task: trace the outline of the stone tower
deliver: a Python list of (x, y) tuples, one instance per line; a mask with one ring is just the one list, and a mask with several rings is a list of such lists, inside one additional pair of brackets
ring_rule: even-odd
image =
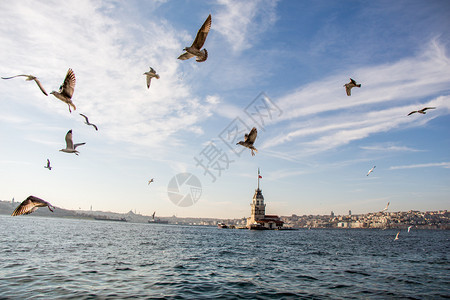
[(251, 225), (251, 224), (255, 223), (255, 221), (264, 219), (265, 217), (265, 209), (264, 198), (262, 194), (262, 192), (260, 188), (260, 177), (261, 179), (259, 168), (258, 170), (258, 183), (257, 188), (255, 191), (251, 205), (251, 215), (249, 219), (248, 217), (247, 224), (247, 225)]

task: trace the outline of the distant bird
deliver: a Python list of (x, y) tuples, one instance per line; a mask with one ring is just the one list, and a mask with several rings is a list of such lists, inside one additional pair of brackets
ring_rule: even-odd
[(90, 123), (88, 117), (85, 115), (80, 113), (80, 115), (84, 117), (85, 121), (85, 124), (92, 126), (98, 131), (98, 127), (94, 124)]
[(148, 185), (153, 182), (154, 182), (154, 181), (153, 177), (152, 179), (148, 181)]
[(47, 96), (48, 96), (47, 92), (45, 90), (39, 80), (35, 76), (31, 75), (27, 75), (21, 74), (22, 75), (18, 75), (10, 77), (2, 77), (2, 79), (9, 79), (21, 76), (24, 77), (26, 77), (26, 81), (29, 81), (34, 80), (42, 92)]
[(211, 27), (211, 15), (210, 13), (206, 20), (202, 26), (199, 30), (193, 43), (190, 47), (186, 47), (182, 50), (187, 52), (180, 55), (178, 59), (182, 60), (186, 60), (191, 58), (195, 56), (197, 62), (202, 62), (206, 61), (208, 57), (208, 53), (206, 49), (200, 50), (203, 46), (205, 42)]
[(377, 166), (373, 166), (368, 172), (366, 176), (370, 176), (368, 175), (373, 172), (375, 167)]
[(154, 76), (154, 78), (159, 79), (160, 77), (152, 67), (150, 67), (150, 71), (144, 73), (143, 75), (147, 75), (146, 76), (147, 87), (149, 88), (151, 83), (151, 80)]
[(423, 108), (420, 110), (410, 112), (407, 116), (408, 116), (415, 113), (426, 114), (426, 110), (430, 109), (434, 109), (437, 107), (427, 107)]
[(12, 214), (12, 216), (16, 216), (24, 214), (28, 214), (32, 213), (38, 209), (39, 207), (43, 207), (47, 206), (52, 213), (54, 208), (50, 203), (39, 198), (34, 196), (29, 196), (16, 208)]
[(351, 96), (351, 90), (353, 87), (357, 87), (360, 88), (361, 86), (361, 84), (357, 84), (356, 81), (351, 78), (350, 77), (350, 82), (344, 85), (345, 89), (346, 87), (346, 92), (348, 96)]
[(47, 159), (47, 165), (43, 167), (46, 168), (50, 170), (52, 169), (51, 164), (50, 166), (50, 161), (51, 160)]
[(394, 240), (398, 240), (400, 238), (398, 238), (400, 231), (396, 234), (396, 236)]
[(60, 151), (68, 153), (75, 153), (77, 156), (79, 152), (76, 149), (77, 147), (86, 144), (84, 143), (73, 144), (72, 135), (72, 130), (69, 130), (66, 135), (65, 138), (66, 144), (66, 148), (64, 149), (58, 150)]
[(389, 201), (386, 206), (382, 211), (383, 212), (387, 210), (390, 203)]
[(244, 141), (240, 141), (235, 145), (241, 145), (250, 149), (251, 149), (251, 153), (253, 157), (255, 155), (254, 152), (258, 152), (256, 148), (253, 145), (257, 136), (257, 129), (254, 127), (253, 127), (249, 134), (245, 134), (245, 136)]
[(73, 103), (71, 99), (73, 95), (76, 82), (75, 74), (74, 74), (73, 70), (69, 68), (63, 83), (60, 87), (58, 92), (54, 91), (51, 92), (55, 97), (64, 102), (68, 104), (69, 110), (71, 113), (71, 107), (70, 109), (71, 105), (75, 111), (76, 107)]
[(414, 226), (409, 226), (407, 229), (408, 234), (410, 231), (410, 229)]

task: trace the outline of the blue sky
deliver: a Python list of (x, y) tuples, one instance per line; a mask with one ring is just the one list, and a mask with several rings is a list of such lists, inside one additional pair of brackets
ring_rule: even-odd
[[(48, 92), (58, 89), (69, 67), (73, 69), (77, 80), (73, 100), (78, 109), (70, 114), (66, 105), (52, 96), (44, 96), (34, 83), (19, 78), (0, 81), (0, 199), (20, 201), (31, 195), (39, 196), (57, 206), (70, 209), (94, 209), (121, 212), (134, 211), (162, 216), (236, 218), (249, 216), (259, 166), (263, 177), (261, 185), (267, 204), (266, 213), (284, 215), (297, 214), (364, 213), (382, 210), (389, 201), (391, 211), (449, 209), (450, 187), (450, 20), (449, 1), (100, 1), (78, 0), (74, 1), (2, 1), (0, 5), (0, 75), (32, 74), (38, 77)], [(180, 207), (170, 201), (167, 191), (168, 182), (178, 173), (191, 172), (202, 182), (201, 198), (192, 206)], [(205, 63), (177, 60), (183, 48), (190, 45), (208, 15), (212, 14), (212, 27), (205, 44), (210, 56)], [(255, 156), (224, 139), (225, 133), (236, 124), (259, 128)], [(64, 137), (69, 128), (73, 130), (74, 143), (85, 142), (78, 156), (57, 151), (65, 146)], [(222, 159), (209, 167), (216, 181), (195, 162), (212, 149)], [(248, 115), (261, 101), (269, 102), (272, 114), (252, 118)], [(343, 86), (350, 76), (363, 85), (348, 97)], [(161, 77), (146, 88), (144, 73), (152, 66)], [(99, 128), (98, 132), (85, 125), (79, 113), (85, 113)], [(436, 106), (425, 115), (405, 115), (426, 106)], [(48, 157), (54, 166), (51, 172), (43, 168)], [(222, 166), (221, 174), (212, 166)], [(147, 186), (149, 178), (155, 178), (155, 182)], [(375, 164), (374, 173), (365, 176)]]

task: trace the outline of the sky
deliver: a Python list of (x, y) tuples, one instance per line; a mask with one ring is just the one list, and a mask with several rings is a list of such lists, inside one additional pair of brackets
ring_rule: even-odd
[[(290, 215), (366, 213), (380, 211), (390, 202), (389, 211), (426, 211), (450, 209), (450, 1), (232, 1), (228, 0), (206, 1), (30, 1), (0, 1), (0, 77), (31, 73), (39, 79), (48, 93), (58, 89), (70, 67), (77, 77), (73, 100), (77, 109), (70, 113), (66, 104), (51, 95), (45, 96), (33, 82), (25, 81), (23, 77), (0, 81), (0, 200), (22, 201), (29, 195), (40, 197), (60, 208), (120, 212), (134, 211), (145, 215), (188, 217), (241, 218), (250, 216), (250, 204), (257, 185), (258, 167), (262, 178), (259, 183), (266, 201), (266, 214)], [(186, 47), (191, 45), (199, 29), (210, 13), (213, 20), (204, 47), (209, 52), (206, 62), (176, 59)], [(236, 143), (253, 127), (257, 128), (256, 155)], [(64, 136), (72, 128), (74, 143), (85, 142), (78, 156), (58, 151), (66, 146)], [(160, 76), (147, 88), (144, 73), (153, 67)], [(347, 96), (343, 85), (352, 78), (362, 85)], [(85, 114), (100, 130), (86, 125), (79, 113)], [(408, 116), (409, 112), (430, 106), (437, 108)], [(51, 160), (52, 170), (44, 169), (47, 159)], [(198, 179), (183, 183), (182, 178)], [(374, 172), (365, 176), (374, 165)]]

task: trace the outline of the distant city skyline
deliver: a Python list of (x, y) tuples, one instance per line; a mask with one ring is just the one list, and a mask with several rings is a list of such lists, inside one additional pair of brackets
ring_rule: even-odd
[[(126, 2), (79, 0), (58, 3), (13, 1), (0, 3), (0, 78), (29, 73), (36, 76), (50, 96), (45, 96), (35, 82), (19, 77), (0, 81), (0, 199), (22, 201), (31, 194), (62, 208), (122, 212), (136, 210), (149, 216), (156, 210), (160, 216), (233, 218), (249, 217), (251, 199), (257, 186), (257, 169), (261, 172), (261, 185), (269, 213), (276, 215), (324, 215), (334, 211), (337, 215), (379, 212), (390, 202), (389, 211), (433, 211), (449, 209), (450, 183), (450, 19), (450, 5), (445, 1), (353, 1), (351, 7), (335, 1), (176, 1)], [(203, 62), (176, 59), (189, 46), (210, 13), (211, 28), (204, 45), (209, 57)], [(76, 107), (70, 114), (67, 105), (49, 93), (58, 90), (69, 68), (74, 71), (76, 82), (72, 100)], [(257, 128), (255, 156), (247, 149), (237, 144), (253, 127)], [(65, 135), (71, 129), (74, 141), (87, 143), (77, 148), (80, 155), (58, 152), (65, 147)], [(180, 174), (192, 174), (200, 183), (178, 184), (169, 192), (169, 183)], [(361, 85), (347, 96), (345, 85), (351, 78)], [(148, 89), (145, 72), (153, 68), (160, 78), (153, 79)], [(191, 206), (182, 206), (176, 197), (190, 194), (185, 199)], [(435, 106), (424, 114), (408, 113)], [(80, 112), (99, 128), (88, 126)], [(45, 168), (48, 158), (51, 163), (51, 170)]]

